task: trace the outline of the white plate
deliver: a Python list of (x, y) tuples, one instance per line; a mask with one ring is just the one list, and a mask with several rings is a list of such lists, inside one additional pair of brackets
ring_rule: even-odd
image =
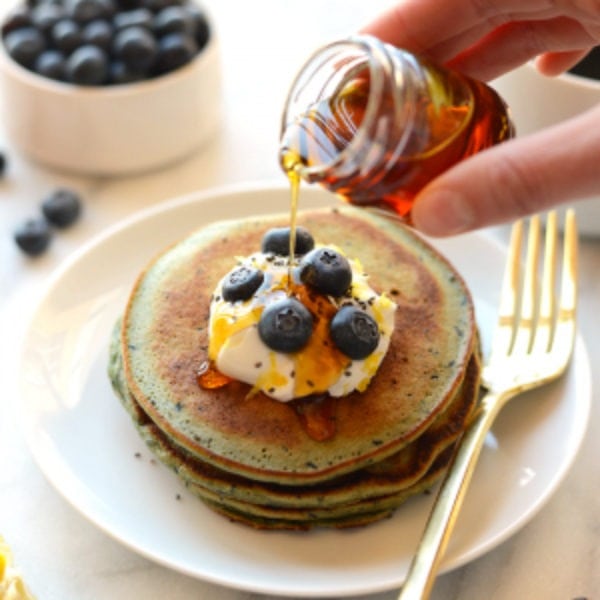
[[(174, 474), (154, 462), (110, 388), (106, 373), (108, 339), (113, 322), (122, 309), (136, 274), (156, 252), (200, 225), (219, 218), (287, 210), (288, 191), (279, 187), (224, 189), (179, 199), (141, 213), (101, 235), (70, 259), (56, 274), (27, 332), (20, 376), (24, 424), (27, 440), (42, 471), (65, 498), (97, 525), (136, 552), (181, 572), (231, 587), (276, 595), (313, 596), (352, 595), (387, 590), (401, 585), (433, 497), (423, 495), (407, 503), (389, 520), (361, 529), (302, 533), (258, 532), (230, 522), (208, 510), (182, 487)], [(561, 381), (518, 401), (503, 412), (489, 437), (443, 565), (444, 571), (464, 564), (499, 544), (530, 519), (554, 491), (573, 461), (585, 429), (591, 398), (589, 364), (582, 340), (577, 340), (573, 367)], [(497, 303), (504, 256), (503, 249), (484, 234), (470, 234), (437, 244), (464, 275), (476, 298), (484, 337)], [(330, 194), (309, 187), (301, 194), (301, 209), (332, 202)]]

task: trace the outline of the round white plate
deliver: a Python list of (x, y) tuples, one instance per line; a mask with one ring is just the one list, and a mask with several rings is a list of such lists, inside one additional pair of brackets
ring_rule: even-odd
[[(289, 194), (285, 187), (224, 188), (165, 203), (137, 215), (106, 232), (73, 256), (55, 275), (35, 315), (26, 336), (20, 376), (23, 422), (27, 439), (38, 465), (59, 492), (89, 519), (136, 552), (186, 574), (236, 588), (282, 596), (345, 596), (387, 590), (401, 585), (433, 498), (425, 494), (408, 502), (389, 520), (360, 529), (295, 533), (255, 531), (215, 515), (185, 490), (173, 473), (153, 460), (111, 389), (107, 376), (107, 348), (112, 324), (122, 310), (135, 277), (153, 255), (193, 229), (218, 218), (287, 211)], [(585, 429), (591, 398), (589, 364), (583, 342), (577, 339), (573, 367), (561, 381), (520, 399), (505, 409), (490, 434), (442, 567), (445, 571), (470, 561), (503, 541), (533, 516), (557, 487), (573, 461)], [(483, 234), (472, 234), (436, 243), (464, 275), (476, 299), (485, 342), (497, 303), (504, 258), (503, 248)], [(331, 195), (314, 188), (305, 188), (301, 195), (301, 209), (332, 203)]]

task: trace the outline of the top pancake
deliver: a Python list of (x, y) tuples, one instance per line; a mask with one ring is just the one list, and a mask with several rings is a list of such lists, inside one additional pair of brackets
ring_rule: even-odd
[(235, 382), (216, 390), (204, 390), (197, 384), (196, 373), (207, 356), (207, 325), (212, 291), (221, 277), (236, 265), (236, 256), (245, 256), (259, 250), (262, 237), (268, 228), (289, 225), (289, 214), (214, 223), (196, 232), (167, 250), (151, 263), (137, 281), (124, 314), (121, 347), (128, 390), (150, 418), (177, 443), (208, 462), (235, 473), (261, 480), (291, 483), (321, 481), (378, 461), (398, 451), (421, 433), (454, 396), (464, 376), (466, 366), (474, 350), (475, 331), (472, 301), (463, 281), (449, 263), (413, 232), (386, 218), (350, 206), (299, 213), (298, 222), (311, 232), (317, 243), (336, 244), (348, 257), (360, 259), (369, 277), (369, 283), (376, 291), (388, 293), (398, 305), (389, 351), (366, 392), (352, 394), (336, 401), (336, 437), (322, 443), (308, 437), (293, 407), (259, 393), (248, 398), (250, 386)]

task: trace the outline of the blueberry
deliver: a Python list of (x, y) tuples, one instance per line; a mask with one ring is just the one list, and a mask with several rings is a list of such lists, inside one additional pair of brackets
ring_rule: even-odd
[(155, 12), (158, 12), (163, 9), (169, 6), (173, 6), (180, 5), (184, 4), (184, 0), (140, 0), (142, 6), (147, 8)]
[(120, 30), (134, 26), (143, 27), (151, 31), (154, 21), (154, 16), (152, 12), (145, 8), (138, 8), (133, 10), (120, 12), (116, 14), (113, 20), (113, 23), (116, 30)]
[(112, 44), (113, 34), (114, 33), (112, 24), (108, 21), (103, 19), (97, 19), (84, 26), (82, 33), (82, 37), (83, 43), (91, 44), (97, 46), (106, 52), (110, 52)]
[[(262, 252), (275, 254), (285, 256), (289, 256), (290, 234), (290, 227), (282, 227), (280, 228), (273, 228), (267, 231), (262, 239), (261, 248)], [(294, 251), (296, 255), (303, 255), (313, 249), (314, 245), (314, 240), (308, 230), (302, 227), (297, 227)]]
[(246, 266), (240, 266), (229, 273), (224, 280), (222, 288), (223, 299), (229, 302), (234, 302), (238, 300), (248, 300), (260, 286), (264, 279), (264, 272), (258, 269)]
[(49, 195), (42, 203), (42, 211), (48, 222), (57, 227), (62, 228), (67, 227), (77, 220), (81, 211), (81, 201), (79, 195), (73, 191), (68, 189), (58, 189)]
[(103, 13), (100, 17), (106, 19), (111, 19), (118, 13), (119, 9), (118, 4), (118, 0), (100, 0), (103, 7)]
[(348, 305), (340, 308), (331, 320), (330, 327), (330, 332), (333, 342), (339, 350), (352, 359), (357, 360), (363, 359), (370, 355), (376, 348), (379, 342), (379, 330), (376, 322), (369, 314), (353, 306)]
[(79, 23), (83, 24), (97, 19), (108, 18), (112, 18), (116, 11), (116, 6), (113, 0), (68, 0), (67, 3), (70, 16)]
[(137, 72), (145, 72), (151, 67), (157, 56), (158, 48), (157, 43), (153, 35), (146, 29), (139, 26), (131, 26), (120, 31), (115, 35), (113, 43), (113, 52), (116, 57), (124, 62), (130, 70)]
[(52, 3), (42, 3), (35, 7), (31, 12), (31, 17), (32, 25), (45, 34), (48, 34), (54, 25), (65, 16), (65, 13), (63, 7)]
[(1, 33), (4, 36), (14, 30), (30, 26), (32, 24), (30, 14), (26, 7), (17, 7), (9, 13), (2, 24)]
[(100, 85), (106, 82), (108, 74), (108, 58), (105, 52), (96, 46), (88, 44), (80, 46), (68, 58), (66, 67), (67, 75), (67, 80), (73, 83), (81, 85)]
[(144, 4), (143, 0), (117, 0), (118, 6), (119, 11), (128, 11), (139, 7)]
[(51, 38), (56, 48), (66, 54), (70, 54), (74, 50), (81, 44), (82, 37), (81, 28), (76, 22), (71, 19), (60, 19), (54, 26), (51, 31)]
[(109, 71), (109, 81), (114, 84), (125, 84), (143, 80), (145, 79), (145, 75), (146, 74), (132, 71), (121, 61), (115, 60), (110, 62)]
[(273, 350), (285, 353), (297, 352), (305, 346), (309, 339), (312, 332), (313, 322), (311, 314), (303, 304), (294, 298), (287, 298), (273, 302), (266, 306), (261, 315), (258, 325), (259, 336), (266, 345)]
[(39, 74), (48, 78), (58, 80), (64, 80), (66, 71), (66, 61), (63, 53), (57, 50), (46, 50), (39, 55), (34, 65), (34, 71)]
[(210, 28), (208, 20), (205, 14), (200, 7), (192, 4), (184, 6), (184, 8), (190, 16), (194, 24), (194, 36), (199, 50), (203, 49), (206, 45), (210, 37)]
[(49, 225), (44, 219), (39, 218), (37, 219), (29, 219), (15, 231), (14, 236), (15, 241), (22, 251), (31, 256), (37, 256), (44, 252), (47, 248), (51, 240), (51, 231)]
[(178, 6), (168, 6), (156, 14), (154, 21), (154, 30), (157, 36), (161, 37), (170, 33), (183, 33), (192, 36), (195, 34), (195, 24), (191, 14), (182, 7)]
[(160, 38), (155, 70), (156, 74), (162, 74), (176, 69), (188, 63), (194, 56), (197, 52), (197, 45), (194, 39), (190, 36), (179, 33), (172, 33)]
[(39, 55), (46, 47), (46, 42), (43, 34), (37, 29), (33, 27), (27, 27), (15, 30), (7, 34), (4, 41), (8, 54), (17, 62), (27, 68), (31, 68)]
[[(22, 66), (48, 78), (61, 79), (80, 85), (96, 85), (132, 82), (169, 72), (188, 63), (207, 42), (209, 34), (207, 21), (203, 11), (187, 0), (23, 0), (22, 6), (10, 12), (2, 24), (1, 34), (8, 54)], [(65, 76), (62, 77), (57, 53), (38, 59), (45, 50), (59, 51), (65, 56)], [(88, 50), (77, 53), (82, 47), (96, 46), (104, 52), (104, 57)], [(137, 31), (123, 34), (130, 29)]]
[(343, 296), (350, 286), (352, 279), (352, 272), (351, 267), (347, 259), (334, 249), (323, 247), (312, 250), (302, 258), (299, 267), (299, 273), (301, 281), (319, 293), (336, 297)]

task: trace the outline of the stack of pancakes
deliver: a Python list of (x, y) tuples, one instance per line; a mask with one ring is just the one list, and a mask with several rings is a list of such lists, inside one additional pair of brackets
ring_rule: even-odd
[[(283, 403), (259, 393), (251, 394), (249, 385), (234, 381), (215, 389), (203, 389), (197, 382), (198, 369), (207, 359), (210, 296), (220, 278), (235, 265), (235, 256), (247, 256), (259, 249), (265, 230), (290, 224), (287, 214), (219, 222), (197, 231), (156, 258), (139, 277), (111, 341), (109, 374), (114, 388), (146, 443), (161, 461), (173, 469), (191, 491), (213, 509), (233, 519), (260, 528), (306, 529), (317, 526), (345, 527), (365, 524), (388, 516), (409, 496), (428, 489), (445, 469), (454, 443), (474, 410), (478, 394), (480, 366), (472, 300), (463, 280), (444, 258), (408, 228), (365, 210), (343, 207), (298, 213), (298, 224), (307, 228), (318, 243), (335, 244), (349, 257), (360, 259), (375, 291), (388, 294), (398, 305), (390, 348), (367, 390), (337, 399), (319, 397)], [(325, 419), (334, 422), (335, 434), (323, 442), (309, 436), (311, 420)]]

